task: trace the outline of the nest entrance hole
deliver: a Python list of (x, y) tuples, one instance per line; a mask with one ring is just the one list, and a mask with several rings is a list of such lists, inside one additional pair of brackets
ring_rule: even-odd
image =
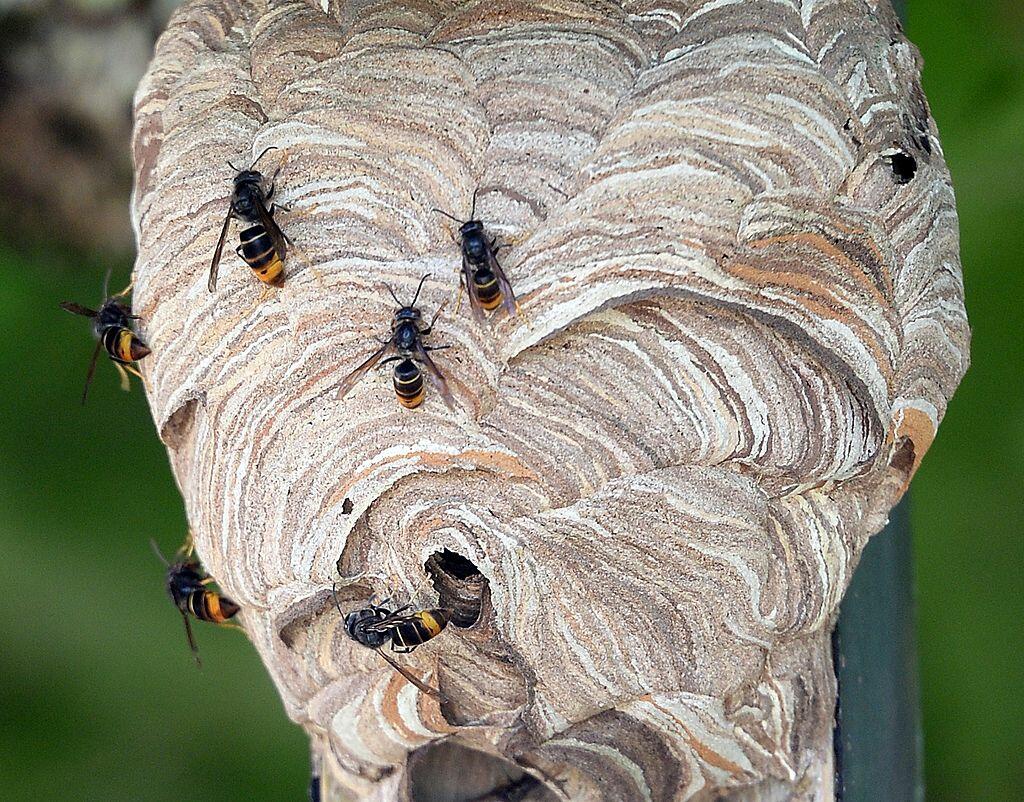
[(465, 628), (473, 626), (479, 619), (488, 587), (488, 581), (473, 562), (463, 555), (448, 549), (443, 549), (430, 555), (424, 564), (424, 568), (439, 596), (439, 606), (452, 611), (451, 622), (456, 627)]
[[(467, 580), (473, 577), (482, 576), (480, 571), (472, 561), (460, 554), (444, 548), (441, 552), (434, 552), (430, 560), (434, 560), (433, 569), (445, 573), (458, 580)], [(427, 570), (431, 572), (431, 561), (428, 559)]]
[(427, 745), (416, 751), (409, 761), (408, 796), (411, 802), (553, 802), (557, 799), (541, 782), (512, 763), (497, 756), (469, 748), (453, 740), (448, 740)]
[(888, 158), (894, 178), (898, 184), (907, 184), (914, 176), (917, 170), (917, 161), (913, 156), (907, 153), (901, 151), (893, 154)]

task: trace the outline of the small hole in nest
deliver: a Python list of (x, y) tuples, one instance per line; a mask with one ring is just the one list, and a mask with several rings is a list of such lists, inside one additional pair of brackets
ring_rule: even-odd
[(431, 554), (424, 565), (425, 570), (431, 578), (433, 585), (439, 596), (439, 606), (452, 611), (451, 622), (455, 627), (466, 628), (472, 626), (479, 619), (485, 595), (488, 589), (488, 582), (474, 563), (463, 555), (446, 549)]
[(160, 437), (167, 447), (173, 451), (179, 451), (191, 438), (196, 416), (199, 399), (195, 398), (188, 398), (173, 411), (161, 428)]
[(445, 549), (431, 556), (437, 558), (435, 565), (436, 569), (444, 572), (457, 579), (464, 580), (474, 576), (481, 576), (481, 573), (473, 562), (459, 553)]
[[(334, 592), (322, 591), (297, 603), (286, 612), (287, 620), (278, 628), (278, 636), (289, 650), (301, 654), (305, 647), (311, 626), (315, 620), (322, 616), (336, 616)], [(349, 594), (355, 595), (364, 592), (356, 586), (340, 588), (338, 592), (342, 603), (349, 601)]]
[(890, 459), (890, 467), (902, 472), (909, 474), (913, 467), (916, 460), (915, 445), (912, 439), (908, 437), (902, 437), (896, 444), (892, 455)]
[(897, 183), (904, 184), (908, 183), (915, 175), (917, 168), (917, 162), (915, 158), (909, 154), (902, 152), (897, 152), (888, 157), (893, 174)]

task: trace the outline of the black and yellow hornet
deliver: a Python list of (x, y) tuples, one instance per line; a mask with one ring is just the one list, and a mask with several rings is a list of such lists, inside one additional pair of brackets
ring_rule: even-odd
[(287, 246), (293, 244), (280, 228), (274, 219), (276, 209), (288, 209), (277, 204), (267, 206), (274, 193), (274, 181), (280, 168), (271, 176), (269, 188), (264, 192), (264, 176), (253, 168), (266, 153), (277, 148), (267, 147), (248, 169), (240, 170), (229, 162), (229, 166), (236, 171), (232, 195), (211, 265), (208, 281), (208, 291), (215, 292), (221, 258), (230, 222), (233, 218), (249, 225), (240, 232), (240, 244), (235, 252), (248, 265), (259, 280), (268, 286), (280, 286), (284, 280), (284, 264), (287, 253)]
[(438, 698), (442, 698), (438, 690), (429, 686), (412, 674), (384, 652), (382, 647), (390, 642), (392, 652), (407, 653), (441, 634), (451, 619), (449, 611), (440, 608), (424, 609), (408, 612), (411, 608), (407, 605), (393, 611), (382, 605), (369, 604), (369, 606), (343, 615), (347, 635), (361, 645), (374, 650), (408, 681), (425, 693)]
[[(443, 349), (449, 346), (425, 346), (421, 340), (432, 332), (434, 325), (443, 308), (443, 304), (426, 327), (420, 328), (422, 316), (416, 304), (427, 274), (422, 277), (412, 302), (403, 306), (391, 288), (387, 288), (399, 307), (393, 315), (391, 337), (383, 343), (381, 347), (342, 380), (337, 393), (338, 400), (344, 398), (364, 375), (376, 365), (397, 362), (393, 372), (393, 383), (398, 402), (404, 407), (412, 409), (421, 405), (425, 397), (424, 373), (420, 366), (425, 366), (434, 386), (450, 409), (454, 409), (454, 402), (446, 380), (431, 357), (430, 352)], [(393, 352), (393, 356), (383, 359), (388, 352)]]
[(491, 312), (503, 304), (509, 316), (516, 314), (518, 306), (512, 287), (496, 258), (498, 247), (495, 240), (487, 237), (483, 222), (475, 218), (476, 192), (474, 192), (470, 220), (463, 221), (440, 209), (434, 210), (459, 224), (459, 242), (462, 258), (461, 281), (469, 297), (472, 310), (477, 320), (483, 322), (484, 311)]
[(182, 616), (187, 639), (197, 664), (201, 664), (191, 626), (190, 617), (223, 626), (239, 612), (239, 606), (225, 596), (207, 587), (215, 581), (203, 572), (199, 562), (192, 558), (193, 550), (192, 541), (190, 536), (176, 554), (174, 561), (168, 561), (161, 552), (155, 541), (150, 540), (154, 551), (167, 568), (165, 583), (169, 595)]
[(91, 318), (94, 335), (97, 341), (89, 366), (82, 396), (82, 404), (85, 404), (101, 349), (105, 350), (120, 374), (122, 389), (126, 391), (130, 388), (128, 372), (144, 380), (132, 363), (147, 357), (151, 351), (134, 330), (132, 322), (140, 317), (131, 313), (129, 308), (119, 300), (130, 292), (131, 285), (113, 296), (107, 296), (110, 271), (108, 271), (104, 283), (104, 300), (98, 311), (67, 300), (61, 303), (60, 307), (71, 313)]

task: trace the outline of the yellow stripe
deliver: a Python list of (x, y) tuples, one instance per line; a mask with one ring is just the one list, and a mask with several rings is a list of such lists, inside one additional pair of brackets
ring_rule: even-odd
[(401, 395), (396, 395), (400, 404), (407, 408), (416, 408), (421, 404), (425, 396), (425, 387), (421, 387), (419, 391), (413, 396), (409, 398)]
[(131, 331), (127, 329), (123, 329), (118, 332), (117, 349), (118, 357), (127, 362), (132, 361), (131, 343), (133, 335)]
[(419, 614), (420, 623), (426, 628), (431, 638), (437, 636), (442, 630), (442, 628), (438, 621), (427, 611), (421, 611)]
[(268, 284), (275, 284), (280, 278), (283, 271), (283, 264), (279, 258), (275, 256), (273, 260), (265, 266), (261, 268), (252, 268), (259, 279)]
[(212, 620), (218, 624), (226, 620), (221, 610), (220, 603), (220, 599), (218, 595), (211, 592), (206, 592), (206, 606)]

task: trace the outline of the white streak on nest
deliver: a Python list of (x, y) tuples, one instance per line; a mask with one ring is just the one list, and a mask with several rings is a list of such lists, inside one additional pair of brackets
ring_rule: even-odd
[[(436, 733), (422, 724), (419, 714), (418, 705), (421, 693), (414, 685), (408, 683), (398, 692), (398, 710), (403, 722), (411, 732), (428, 739), (435, 737)], [(421, 678), (427, 683), (436, 681), (428, 675)], [(418, 745), (419, 741), (409, 740), (409, 746), (414, 747)]]
[[(470, 556), (490, 580), (493, 616), (457, 638), (445, 633), (407, 661), (439, 684), (473, 660), (488, 661), (476, 683), (456, 683), (461, 703), (485, 711), (500, 697), (507, 720), (523, 722), (552, 778), (577, 782), (581, 798), (600, 801), (653, 793), (659, 777), (679, 776), (678, 797), (728, 794), (782, 775), (818, 792), (827, 786), (833, 690), (825, 631), (848, 580), (849, 565), (904, 486), (884, 458), (895, 437), (912, 437), (917, 467), (968, 360), (952, 196), (937, 140), (911, 183), (897, 186), (879, 158), (885, 149), (916, 146), (901, 121), (917, 119), (916, 56), (886, 14), (835, 0), (753, 6), (729, 0), (627, 14), (595, 5), (534, 4), (375, 8), (372, 30), (342, 32), (336, 21), (357, 19), (345, 3), (317, 15), (191, 0), (177, 16), (137, 97), (136, 162), (148, 172), (132, 203), (140, 238), (136, 308), (145, 310), (153, 410), (160, 423), (188, 398), (206, 403), (197, 425), (180, 430), (171, 453), (200, 551), (226, 590), (248, 604), (245, 618), (292, 714), (318, 734), (330, 729), (335, 757), (354, 788), (371, 788), (373, 771), (400, 764), (406, 751), (449, 732), (430, 701), (344, 637), (330, 609), (298, 627), (303, 654), (280, 649), (273, 622), (301, 620), (340, 556), (366, 592), (416, 587), (427, 554), (443, 545)], [(419, 411), (398, 410), (384, 375), (369, 378), (339, 404), (330, 389), (390, 328), (382, 281), (409, 292), (424, 271), (436, 272), (422, 299), (428, 314), (454, 290), (458, 251), (435, 207), (467, 214), (477, 185), (485, 224), (511, 241), (501, 257), (518, 290), (523, 315), (479, 330), (465, 309), (442, 316), (435, 341), (454, 345), (439, 358), (458, 397), (457, 412), (446, 411), (432, 388)], [(228, 252), (218, 293), (205, 293), (206, 272), (227, 192), (222, 159), (257, 153), (267, 143), (289, 150), (276, 190), (296, 208), (281, 219), (320, 276), (288, 259), (286, 286), (264, 301), (248, 269)], [(611, 744), (639, 720), (657, 745), (624, 767)], [(590, 749), (580, 766), (562, 766), (543, 738), (572, 728), (565, 750)], [(509, 735), (496, 727), (479, 737), (501, 753)], [(658, 715), (628, 695), (641, 691), (672, 712)], [(349, 676), (354, 661), (375, 670), (371, 681)], [(550, 188), (580, 188), (573, 200), (560, 201)], [(377, 786), (382, 794), (400, 786), (395, 774)], [(349, 687), (370, 687), (366, 699), (346, 696)], [(339, 508), (349, 492), (355, 505), (348, 519)], [(587, 718), (613, 707), (622, 718)]]
[(376, 751), (360, 737), (353, 737), (363, 704), (362, 700), (352, 698), (341, 705), (331, 719), (331, 729), (340, 737), (344, 737), (346, 748), (354, 759), (371, 764), (377, 762), (378, 758)]
[(635, 783), (635, 790), (643, 800), (652, 800), (653, 798), (651, 790), (647, 783), (644, 773), (636, 763), (628, 759), (624, 754), (606, 745), (590, 743), (567, 738), (555, 738), (550, 742), (553, 747), (565, 747), (594, 753), (606, 758), (612, 763), (626, 772)]

